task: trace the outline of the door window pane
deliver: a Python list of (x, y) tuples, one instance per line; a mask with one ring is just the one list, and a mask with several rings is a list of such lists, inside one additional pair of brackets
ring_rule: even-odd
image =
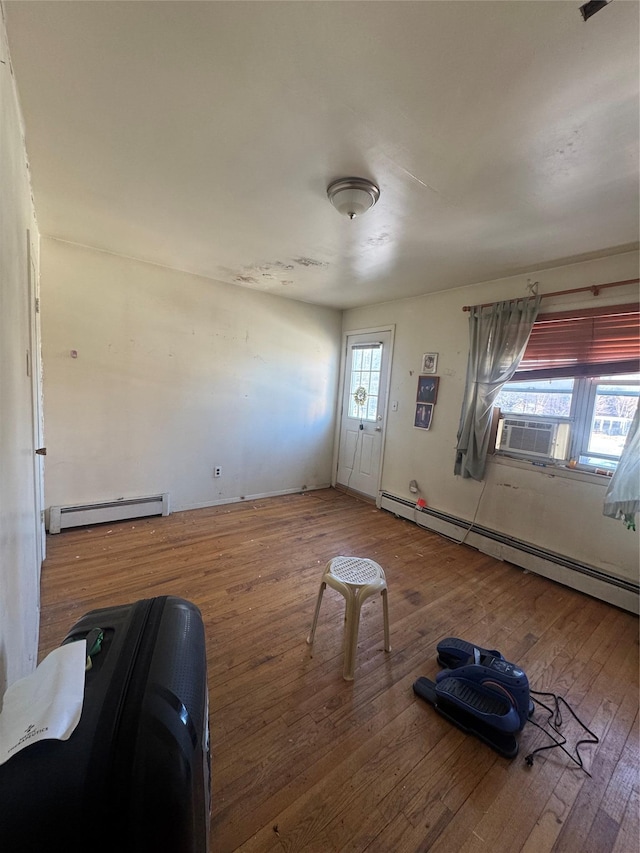
[(354, 347), (352, 351), (352, 363), (350, 385), (351, 391), (349, 405), (348, 416), (365, 421), (376, 421), (378, 412), (378, 396), (380, 381), (380, 372), (382, 360), (382, 344), (372, 344), (367, 346)]

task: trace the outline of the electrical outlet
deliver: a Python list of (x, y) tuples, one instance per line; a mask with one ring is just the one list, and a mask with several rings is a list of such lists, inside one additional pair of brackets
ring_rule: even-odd
[(214, 469), (214, 475), (213, 473), (214, 478), (218, 478), (222, 476), (222, 470), (221, 466), (215, 466)]

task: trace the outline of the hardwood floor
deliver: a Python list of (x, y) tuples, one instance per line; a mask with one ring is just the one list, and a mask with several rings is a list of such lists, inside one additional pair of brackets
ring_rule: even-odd
[[(278, 851), (320, 853), (342, 850), (393, 853), (479, 851), (498, 853), (559, 851), (638, 852), (638, 620), (635, 616), (443, 538), (340, 492), (325, 490), (72, 531), (49, 537), (42, 577), (41, 656), (58, 645), (73, 622), (90, 609), (162, 594), (175, 594), (192, 600), (201, 608), (207, 630), (213, 773), (212, 853)], [(581, 749), (590, 777), (558, 749), (539, 754), (530, 768), (523, 757), (547, 740), (529, 723), (520, 737), (520, 756), (507, 761), (475, 738), (458, 731), (411, 691), (417, 677), (435, 678), (437, 641), (455, 635), (499, 651), (526, 670), (532, 689), (560, 692), (601, 742)], [(380, 597), (369, 598), (363, 607), (354, 683), (342, 680), (343, 597), (326, 589), (313, 651), (306, 644), (322, 569), (328, 559), (339, 554), (371, 557), (384, 567), (388, 579), (392, 652), (384, 653)], [(567, 712), (564, 727), (571, 744), (581, 731)]]

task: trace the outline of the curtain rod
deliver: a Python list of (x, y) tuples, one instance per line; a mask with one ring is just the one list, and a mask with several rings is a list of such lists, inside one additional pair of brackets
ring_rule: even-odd
[[(552, 297), (581, 292), (590, 292), (595, 296), (599, 295), (600, 290), (607, 288), (627, 285), (630, 284), (639, 283), (640, 279), (636, 278), (634, 279), (619, 281), (577, 288), (540, 294), (540, 298)], [(489, 307), (497, 303), (494, 302), (490, 303), (486, 303), (473, 306), (463, 306), (462, 311), (469, 311), (473, 308), (480, 308)]]

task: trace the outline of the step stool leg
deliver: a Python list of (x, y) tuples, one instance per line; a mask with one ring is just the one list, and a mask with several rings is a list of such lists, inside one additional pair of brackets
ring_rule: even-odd
[(387, 590), (386, 588), (382, 590), (384, 626), (384, 648), (386, 652), (391, 652), (390, 639), (389, 622), (388, 603)]
[(315, 611), (313, 619), (312, 626), (310, 633), (307, 638), (307, 644), (311, 645), (313, 643), (322, 599), (324, 590), (326, 587), (326, 583), (323, 581), (320, 586), (316, 604)]
[(352, 594), (347, 598), (346, 607), (345, 642), (344, 663), (343, 676), (344, 680), (352, 681), (354, 679), (355, 661), (357, 648), (361, 602), (359, 596)]

